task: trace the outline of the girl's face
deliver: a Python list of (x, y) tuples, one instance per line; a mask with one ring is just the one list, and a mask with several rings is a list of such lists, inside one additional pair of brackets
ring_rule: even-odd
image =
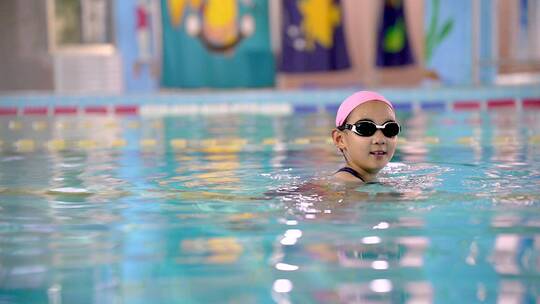
[[(397, 136), (389, 138), (384, 135), (381, 130), (377, 130), (372, 136), (366, 137), (360, 136), (350, 130), (345, 130), (340, 132), (342, 133), (341, 139), (335, 140), (337, 147), (343, 150), (349, 164), (354, 168), (365, 172), (369, 174), (375, 174), (383, 168), (392, 158), (395, 151), (397, 140)], [(360, 120), (368, 120), (373, 122), (378, 125), (382, 125), (387, 122), (395, 122), (396, 120), (394, 111), (389, 106), (382, 102), (378, 101), (369, 101), (358, 106), (350, 113), (347, 119), (347, 124), (353, 124)]]

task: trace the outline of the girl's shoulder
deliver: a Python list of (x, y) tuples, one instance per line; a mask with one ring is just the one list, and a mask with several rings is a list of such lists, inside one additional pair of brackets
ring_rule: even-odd
[(364, 181), (355, 176), (348, 172), (344, 171), (339, 171), (330, 176), (331, 181), (335, 183), (341, 183), (358, 185), (364, 183)]

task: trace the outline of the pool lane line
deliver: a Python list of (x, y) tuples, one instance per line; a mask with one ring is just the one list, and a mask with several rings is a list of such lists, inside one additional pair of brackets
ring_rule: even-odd
[(522, 107), (525, 108), (529, 109), (532, 108), (536, 109), (540, 109), (540, 97), (538, 98), (529, 98), (523, 99), (522, 103)]
[(487, 100), (487, 108), (490, 109), (509, 108), (515, 108), (516, 106), (516, 100), (511, 98), (508, 98), (504, 99), (493, 99)]
[(0, 107), (0, 115), (10, 116), (17, 115), (18, 109), (15, 107)]
[[(255, 141), (249, 141), (245, 139), (234, 139), (226, 140), (219, 138), (202, 139), (190, 140), (182, 138), (171, 139), (167, 143), (151, 138), (143, 138), (136, 141), (136, 148), (145, 151), (157, 149), (166, 149), (170, 148), (174, 151), (195, 151), (211, 153), (235, 153), (251, 149), (255, 146), (263, 147), (274, 146), (288, 146), (325, 145), (331, 146), (333, 142), (331, 138), (327, 137), (303, 137), (299, 138), (286, 140), (274, 138), (267, 138)], [(9, 150), (24, 153), (35, 152), (44, 149), (52, 152), (56, 152), (70, 150), (78, 151), (108, 149), (120, 149), (129, 146), (129, 142), (126, 139), (118, 138), (111, 141), (104, 142), (89, 138), (84, 139), (70, 140), (59, 138), (42, 141), (29, 138), (21, 138), (8, 145), (0, 140), (1, 146), (3, 151)], [(437, 145), (441, 143), (439, 137), (433, 136), (427, 136), (410, 142), (412, 143), (420, 143), (428, 145)], [(405, 138), (399, 138), (399, 144), (407, 144), (409, 141)]]
[(139, 106), (137, 105), (119, 105), (114, 107), (114, 113), (118, 115), (138, 115), (139, 113)]
[(453, 103), (453, 110), (456, 111), (468, 111), (481, 110), (481, 103), (480, 101), (472, 100), (458, 100)]
[(411, 102), (405, 102), (401, 103), (396, 103), (394, 104), (394, 108), (398, 111), (403, 111), (408, 112), (413, 111), (413, 103)]
[[(256, 141), (249, 141), (245, 139), (232, 139), (229, 141), (219, 138), (201, 139), (192, 140), (181, 138), (170, 139), (167, 143), (159, 141), (153, 138), (143, 138), (136, 141), (136, 146), (138, 150), (146, 151), (168, 149), (178, 152), (184, 151), (189, 152), (203, 152), (212, 154), (221, 153), (237, 153), (248, 150), (252, 150), (254, 145), (259, 147), (278, 146), (287, 146), (326, 145), (331, 146), (333, 142), (331, 138), (321, 137), (304, 137), (287, 140), (280, 139), (272, 137)], [(21, 138), (9, 144), (0, 140), (0, 147), (2, 151), (16, 151), (22, 153), (29, 153), (39, 151), (43, 149), (53, 152), (57, 152), (69, 150), (76, 151), (83, 151), (105, 149), (121, 149), (130, 145), (126, 139), (118, 138), (105, 143), (91, 139), (68, 140), (62, 139), (53, 139), (42, 142), (33, 139)], [(422, 144), (432, 146), (441, 144), (440, 138), (436, 136), (427, 136), (415, 139), (399, 137), (398, 142), (401, 146)], [(510, 136), (494, 136), (490, 142), (493, 147), (512, 145), (516, 145), (520, 142)], [(456, 139), (455, 143), (462, 145), (471, 146), (481, 145), (481, 139), (473, 136), (465, 136)], [(526, 143), (533, 145), (540, 145), (540, 135), (533, 135), (526, 138)]]
[[(95, 105), (79, 106), (65, 105), (52, 107), (48, 106), (0, 107), (0, 116), (70, 115), (91, 114), (107, 115), (146, 116), (231, 114), (253, 114), (276, 115), (305, 114), (323, 112), (334, 113), (340, 104), (334, 103), (320, 105), (306, 104), (276, 103), (251, 103), (247, 104), (241, 103), (220, 103), (218, 104), (164, 104), (134, 105), (127, 104), (115, 105)], [(540, 109), (540, 97), (532, 98), (505, 98), (482, 100), (457, 100), (450, 102), (442, 100), (426, 100), (411, 102), (394, 102), (394, 108), (399, 111), (450, 111), (454, 110), (461, 111), (465, 110), (474, 111), (514, 108), (518, 110), (525, 109)]]
[(293, 112), (295, 113), (302, 114), (315, 113), (319, 112), (319, 110), (317, 106), (315, 105), (293, 105)]
[(423, 111), (445, 111), (447, 107), (447, 103), (443, 101), (437, 101), (433, 100), (435, 101), (424, 101), (420, 102), (420, 109)]
[(37, 115), (39, 116), (44, 115), (48, 115), (48, 107), (42, 106), (31, 106), (29, 107), (25, 107), (22, 109), (23, 113), (23, 115)]
[(84, 108), (84, 113), (87, 114), (99, 114), (104, 115), (108, 114), (109, 110), (106, 106), (87, 106), (85, 107)]
[(74, 115), (78, 114), (78, 107), (74, 106), (59, 106), (53, 108), (53, 115)]

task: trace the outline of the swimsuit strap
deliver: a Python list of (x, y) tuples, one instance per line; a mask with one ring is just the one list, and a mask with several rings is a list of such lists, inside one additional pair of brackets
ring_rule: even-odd
[(339, 172), (347, 172), (351, 174), (364, 182), (366, 182), (365, 181), (359, 173), (355, 170), (349, 167), (345, 167), (338, 169), (336, 173)]

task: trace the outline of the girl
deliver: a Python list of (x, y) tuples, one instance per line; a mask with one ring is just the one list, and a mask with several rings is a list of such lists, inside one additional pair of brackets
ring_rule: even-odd
[(332, 132), (333, 143), (342, 153), (347, 164), (333, 175), (338, 181), (349, 182), (369, 182), (374, 180), (378, 172), (390, 161), (394, 154), (397, 141), (397, 136), (400, 131), (400, 127), (396, 120), (394, 108), (386, 98), (376, 92), (362, 91), (355, 93), (344, 100), (337, 111), (336, 120), (336, 127)]

